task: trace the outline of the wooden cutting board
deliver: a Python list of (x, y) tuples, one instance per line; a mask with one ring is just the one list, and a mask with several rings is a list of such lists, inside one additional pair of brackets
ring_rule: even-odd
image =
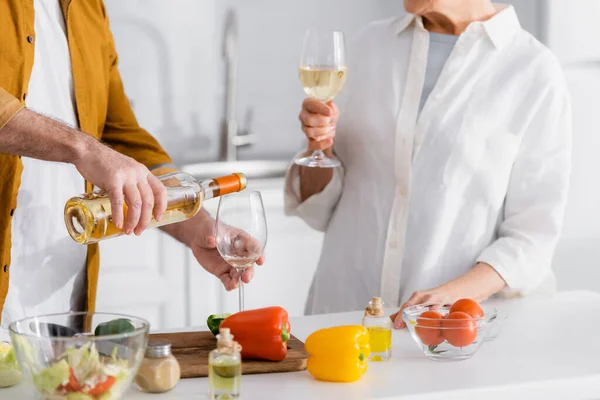
[[(197, 332), (189, 332), (158, 334), (150, 334), (150, 341), (166, 341), (171, 343), (172, 347), (172, 352), (180, 364), (182, 378), (208, 377), (208, 356), (210, 352), (216, 348), (217, 340), (210, 331), (199, 331)], [(306, 369), (308, 355), (304, 349), (304, 343), (292, 335), (288, 341), (288, 352), (286, 358), (279, 362), (255, 360), (243, 360), (242, 365), (242, 374), (278, 373), (283, 372), (301, 371)]]

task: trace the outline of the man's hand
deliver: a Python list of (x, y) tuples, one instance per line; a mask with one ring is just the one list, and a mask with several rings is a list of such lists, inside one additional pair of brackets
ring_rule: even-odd
[[(114, 222), (118, 228), (122, 228), (127, 235), (133, 232), (138, 235), (149, 225), (152, 215), (158, 220), (162, 218), (167, 205), (167, 196), (165, 187), (144, 165), (105, 146), (92, 137), (60, 122), (23, 108), (14, 115), (11, 119), (0, 131), (0, 152), (44, 160), (74, 164), (86, 180), (109, 193)], [(123, 223), (124, 205), (127, 205), (127, 220)]]
[[(112, 218), (116, 226), (123, 229), (126, 234), (134, 233), (139, 236), (148, 226), (153, 215), (157, 221), (161, 221), (167, 206), (167, 192), (165, 187), (158, 178), (154, 175), (143, 165), (131, 158), (121, 154), (99, 143), (91, 143), (88, 147), (74, 163), (78, 170), (85, 179), (107, 192), (111, 202)], [(127, 212), (126, 221), (124, 221), (124, 204), (127, 204)]]
[(416, 292), (401, 306), (399, 311), (390, 316), (396, 329), (404, 328), (405, 324), (402, 319), (402, 311), (406, 308), (414, 305), (427, 303), (446, 304), (450, 304), (462, 298), (469, 298), (479, 302), (484, 300), (503, 289), (507, 285), (502, 277), (498, 274), (494, 268), (489, 265), (482, 263), (478, 263), (475, 267), (462, 276), (436, 288), (428, 290)]
[[(216, 239), (214, 235), (215, 220), (202, 209), (197, 215), (189, 220), (179, 223), (165, 226), (160, 229), (168, 233), (176, 239), (190, 247), (196, 259), (205, 270), (219, 278), (223, 284), (226, 290), (230, 291), (238, 288), (239, 276), (236, 270), (227, 263), (220, 255), (216, 247)], [(242, 278), (243, 283), (249, 283), (252, 279), (254, 275), (254, 265), (245, 269)], [(252, 240), (246, 233), (240, 231), (239, 238)], [(264, 263), (264, 255), (257, 260), (256, 264), (261, 265)]]

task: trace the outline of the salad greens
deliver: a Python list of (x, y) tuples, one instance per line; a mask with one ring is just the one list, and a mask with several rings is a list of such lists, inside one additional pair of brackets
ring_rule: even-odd
[(61, 360), (33, 375), (33, 381), (38, 390), (52, 400), (111, 400), (116, 399), (126, 390), (126, 386), (130, 380), (132, 372), (128, 366), (127, 360), (117, 359), (115, 351), (111, 357), (101, 357), (93, 342), (89, 342), (78, 348), (70, 348), (62, 355)]
[(94, 397), (88, 395), (83, 393), (71, 393), (67, 395), (66, 400), (94, 400)]
[(68, 382), (70, 374), (69, 364), (64, 360), (61, 361), (41, 371), (40, 373), (33, 376), (34, 385), (42, 392), (46, 393), (50, 393), (64, 383)]
[(0, 342), (0, 388), (9, 387), (15, 385), (21, 381), (22, 375), (17, 362), (13, 347), (8, 343)]

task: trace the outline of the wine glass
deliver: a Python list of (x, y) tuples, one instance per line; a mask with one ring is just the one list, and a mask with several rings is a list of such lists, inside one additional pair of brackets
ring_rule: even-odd
[(267, 241), (267, 226), (265, 212), (260, 191), (250, 191), (231, 194), (220, 197), (216, 220), (215, 234), (218, 252), (227, 263), (238, 271), (239, 279), (239, 311), (244, 311), (244, 291), (241, 277), (245, 269), (254, 265), (262, 254)]
[[(328, 102), (334, 99), (344, 86), (347, 78), (347, 68), (345, 56), (345, 47), (343, 32), (324, 30), (317, 28), (309, 28), (305, 34), (300, 61), (299, 75), (303, 88), (307, 95), (323, 102)], [(296, 159), (295, 163), (302, 166), (311, 167), (332, 168), (342, 165), (338, 160), (327, 157), (322, 150), (315, 150), (311, 156)]]

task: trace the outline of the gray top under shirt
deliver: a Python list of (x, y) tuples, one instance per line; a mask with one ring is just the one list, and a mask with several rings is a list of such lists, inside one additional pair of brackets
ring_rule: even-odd
[(449, 56), (458, 38), (458, 36), (429, 32), (429, 36), (430, 40), (424, 84), (420, 102), (419, 113), (421, 112), (426, 101), (434, 87)]

